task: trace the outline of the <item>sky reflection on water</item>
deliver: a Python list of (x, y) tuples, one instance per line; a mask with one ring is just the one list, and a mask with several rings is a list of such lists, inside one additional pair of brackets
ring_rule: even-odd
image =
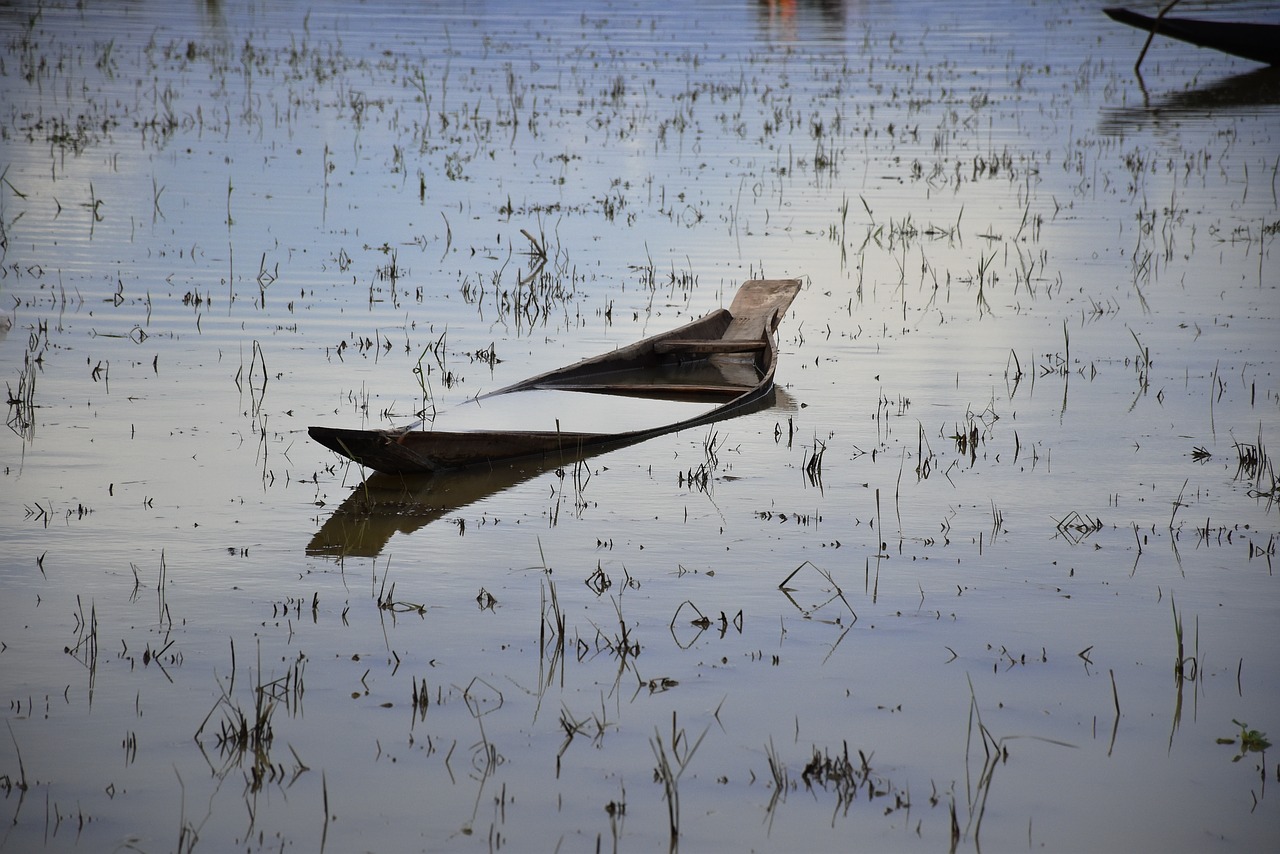
[[(1254, 850), (1280, 834), (1269, 755), (1240, 752), (1238, 723), (1276, 735), (1275, 479), (1268, 452), (1279, 428), (1275, 72), (1186, 45), (1153, 43), (1140, 86), (1130, 67), (1143, 37), (1108, 21), (1097, 4), (732, 3), (659, 6), (369, 3), (313, 6), (145, 3), (0, 9), (3, 268), (0, 366), (11, 400), (0, 446), (0, 665), (12, 739), (0, 739), (6, 851), (44, 847), (420, 849), (652, 849), (668, 843), (668, 808), (654, 766), (678, 766), (682, 848), (935, 849), (950, 845), (954, 805), (963, 848), (1070, 847)], [(305, 438), (308, 424), (386, 426), (682, 323), (728, 301), (742, 280), (756, 275), (805, 277), (807, 285), (780, 327), (782, 406), (568, 464), (406, 484), (372, 480)], [(261, 697), (273, 701), (257, 742), (230, 733)], [(534, 278), (530, 236), (548, 246), (550, 264)], [(1231, 4), (1233, 15), (1266, 14), (1267, 4)]]

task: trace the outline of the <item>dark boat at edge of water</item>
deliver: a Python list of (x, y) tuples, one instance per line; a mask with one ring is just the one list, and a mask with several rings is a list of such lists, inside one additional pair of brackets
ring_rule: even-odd
[(1152, 17), (1121, 7), (1109, 7), (1102, 10), (1113, 20), (1139, 29), (1273, 66), (1280, 65), (1280, 25), (1260, 23), (1219, 21), (1165, 16)]

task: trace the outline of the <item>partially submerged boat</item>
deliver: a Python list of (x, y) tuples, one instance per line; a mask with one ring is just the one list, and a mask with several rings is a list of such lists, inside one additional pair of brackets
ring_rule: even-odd
[(1149, 32), (1274, 66), (1280, 64), (1280, 25), (1248, 22), (1234, 22), (1165, 16), (1153, 17), (1119, 7), (1110, 7), (1103, 10), (1113, 20)]
[[(370, 474), (335, 507), (305, 548), (308, 555), (327, 557), (375, 557), (380, 555), (394, 536), (410, 534), (470, 506), (552, 471), (560, 486), (551, 492), (563, 494), (566, 482), (576, 484), (583, 475), (578, 471), (581, 465), (616, 446), (598, 445), (575, 451), (566, 451), (428, 473)], [(795, 415), (799, 405), (783, 388), (774, 388), (770, 410)], [(453, 520), (462, 525), (461, 516)]]
[[(359, 429), (310, 426), (309, 435), (322, 445), (375, 471), (393, 474), (436, 472), (550, 454), (562, 455), (631, 444), (668, 433), (711, 423), (767, 406), (772, 399), (778, 350), (775, 334), (783, 316), (802, 287), (797, 279), (748, 280), (740, 287), (729, 309), (718, 309), (688, 324), (606, 353), (522, 381), (474, 399), (467, 407), (483, 418), (488, 401), (512, 402), (524, 423), (539, 406), (545, 408), (541, 395), (563, 400), (562, 395), (606, 395), (640, 401), (680, 401), (699, 404), (692, 412), (682, 410), (668, 421), (636, 427), (586, 429), (575, 426), (567, 411), (562, 430), (559, 416), (542, 429), (500, 428), (438, 429), (433, 421), (398, 429)], [(613, 400), (606, 407), (597, 403), (587, 409), (617, 413)]]

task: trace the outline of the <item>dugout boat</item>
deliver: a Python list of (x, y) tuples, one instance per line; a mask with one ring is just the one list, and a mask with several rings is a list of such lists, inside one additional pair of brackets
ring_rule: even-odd
[[(460, 406), (456, 414), (476, 426), (444, 427), (451, 419), (441, 418), (396, 429), (364, 429), (310, 426), (309, 435), (322, 445), (372, 470), (392, 474), (433, 473), (545, 455), (573, 455), (631, 444), (665, 434), (716, 422), (767, 406), (772, 400), (778, 351), (776, 333), (785, 312), (799, 292), (802, 283), (796, 279), (750, 279), (741, 286), (728, 309), (721, 308), (683, 326), (482, 395)], [(578, 427), (578, 420), (604, 415), (615, 425), (602, 428)], [(504, 410), (519, 426), (495, 426)], [(656, 424), (641, 417), (645, 414), (659, 416)], [(658, 406), (658, 401), (679, 404), (675, 408)], [(548, 423), (534, 424), (539, 416)]]

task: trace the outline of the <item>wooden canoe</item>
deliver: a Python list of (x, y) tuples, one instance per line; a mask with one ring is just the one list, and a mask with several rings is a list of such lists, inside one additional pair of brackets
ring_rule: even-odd
[(1274, 24), (1218, 21), (1167, 16), (1151, 17), (1124, 8), (1112, 7), (1102, 10), (1114, 20), (1142, 30), (1270, 65), (1280, 65), (1280, 25)]
[(477, 398), (478, 403), (495, 397), (539, 390), (709, 402), (710, 407), (669, 423), (632, 429), (600, 431), (575, 431), (569, 421), (560, 429), (516, 429), (440, 430), (426, 423), (400, 429), (371, 430), (312, 426), (308, 434), (320, 444), (373, 470), (391, 474), (435, 472), (534, 456), (576, 454), (588, 449), (627, 445), (687, 428), (704, 425), (767, 406), (772, 397), (777, 354), (776, 329), (801, 287), (799, 279), (749, 280), (740, 287), (729, 309), (718, 309), (683, 326), (624, 347), (522, 381)]

